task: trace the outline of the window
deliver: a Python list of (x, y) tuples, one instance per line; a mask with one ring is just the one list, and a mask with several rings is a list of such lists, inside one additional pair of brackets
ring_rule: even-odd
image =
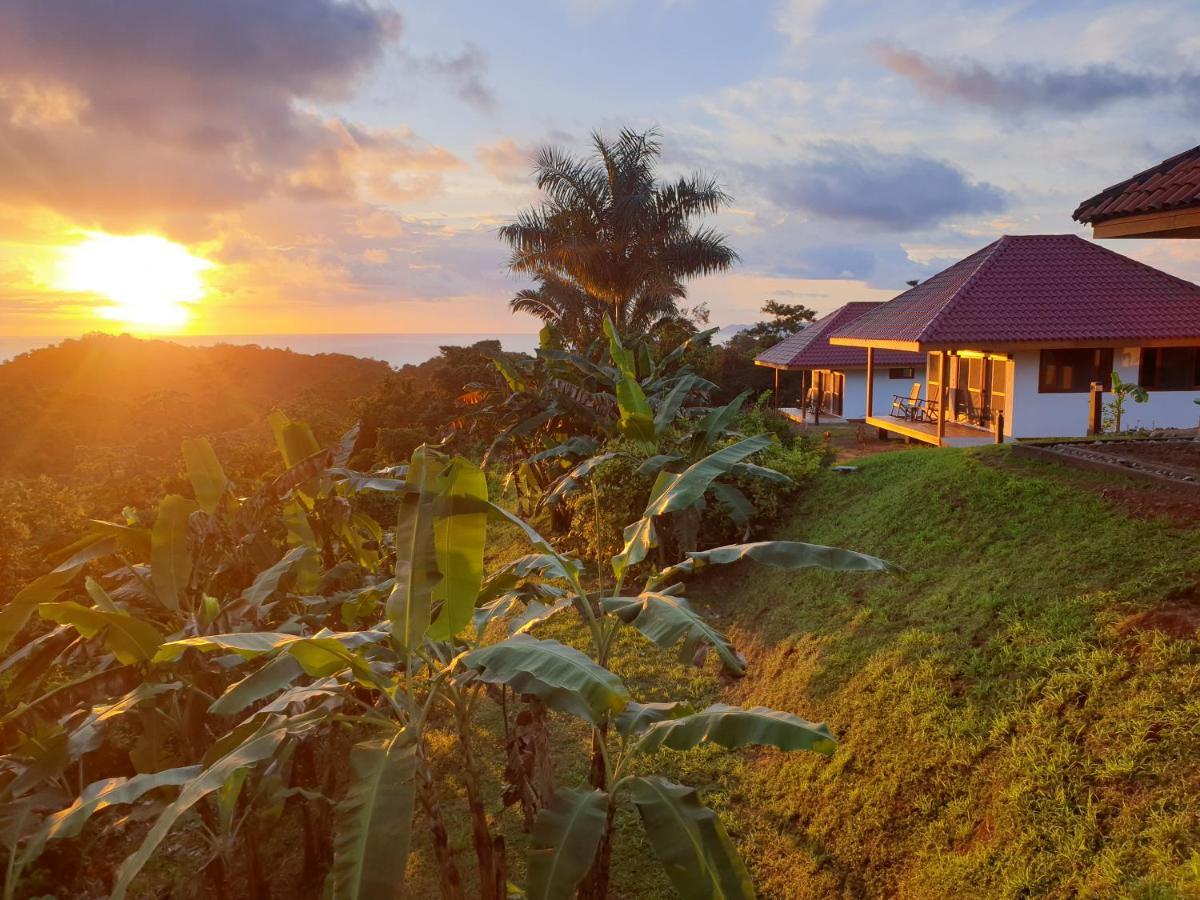
[(1174, 347), (1172, 348), (1143, 348), (1142, 353), (1139, 380), (1141, 386), (1150, 390), (1189, 390), (1200, 389), (1200, 347)]
[(1041, 351), (1039, 383), (1039, 393), (1073, 392), (1086, 394), (1092, 382), (1102, 382), (1106, 390), (1110, 389), (1111, 375), (1113, 367), (1113, 350), (1109, 348), (1083, 349), (1058, 349)]
[(898, 368), (889, 368), (888, 373), (888, 377), (895, 380), (902, 379), (913, 379), (915, 376), (915, 367), (900, 367)]

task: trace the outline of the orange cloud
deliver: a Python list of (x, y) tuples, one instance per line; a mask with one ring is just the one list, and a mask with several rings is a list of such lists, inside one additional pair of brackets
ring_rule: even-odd
[(487, 170), (498, 179), (508, 182), (528, 182), (539, 149), (533, 145), (520, 145), (511, 138), (504, 138), (490, 144), (483, 144), (476, 148), (476, 154)]

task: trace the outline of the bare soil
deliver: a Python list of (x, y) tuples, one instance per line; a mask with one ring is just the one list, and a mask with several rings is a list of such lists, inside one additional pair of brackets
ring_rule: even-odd
[(1139, 631), (1156, 631), (1173, 638), (1182, 639), (1196, 639), (1200, 628), (1200, 605), (1180, 605), (1162, 607), (1132, 616), (1120, 625), (1120, 630), (1124, 633)]
[(1167, 484), (1162, 486), (1149, 485), (1133, 487), (1115, 486), (1100, 488), (1099, 493), (1105, 499), (1128, 510), (1131, 515), (1140, 519), (1165, 518), (1178, 525), (1194, 527), (1200, 525), (1200, 496), (1194, 489), (1180, 489)]
[(1177, 469), (1200, 473), (1200, 441), (1146, 441), (1112, 442), (1105, 444), (1101, 449), (1107, 454), (1161, 464)]

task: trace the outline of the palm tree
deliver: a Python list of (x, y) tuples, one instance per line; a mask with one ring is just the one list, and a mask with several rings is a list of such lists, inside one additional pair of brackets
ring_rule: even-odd
[(699, 173), (668, 183), (657, 182), (654, 170), (662, 149), (657, 129), (639, 133), (625, 129), (614, 143), (593, 133), (594, 154), (580, 159), (552, 147), (542, 148), (535, 165), (536, 182), (546, 199), (500, 229), (500, 237), (512, 248), (509, 270), (532, 276), (537, 286), (519, 291), (510, 302), (512, 310), (527, 312), (556, 325), (567, 341), (584, 348), (599, 332), (603, 316), (608, 313), (623, 333), (645, 334), (655, 327), (684, 319), (677, 302), (686, 297), (685, 279), (729, 269), (739, 258), (723, 236), (710, 228), (691, 226), (695, 218), (721, 210), (731, 199), (715, 182)]

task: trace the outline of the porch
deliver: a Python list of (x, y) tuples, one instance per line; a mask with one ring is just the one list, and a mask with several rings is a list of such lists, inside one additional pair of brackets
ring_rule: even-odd
[(779, 407), (777, 411), (786, 418), (798, 424), (811, 424), (818, 425), (823, 423), (830, 424), (844, 424), (848, 421), (841, 416), (830, 413), (824, 410), (817, 410), (795, 407)]
[[(891, 406), (892, 414), (900, 410), (906, 415), (879, 415), (871, 387), (873, 380), (868, 374), (867, 424), (887, 432), (936, 446), (969, 447), (1004, 442), (1005, 421), (1011, 407), (1013, 368), (1009, 356), (971, 350), (928, 352), (925, 384), (913, 383), (913, 393), (924, 387), (924, 397), (879, 398)], [(873, 372), (875, 347), (867, 346), (868, 373)]]
[(996, 443), (996, 436), (990, 431), (985, 429), (948, 421), (944, 425), (944, 434), (938, 435), (939, 426), (937, 422), (923, 422), (873, 415), (866, 418), (866, 424), (890, 433), (936, 446), (965, 447), (986, 445)]

